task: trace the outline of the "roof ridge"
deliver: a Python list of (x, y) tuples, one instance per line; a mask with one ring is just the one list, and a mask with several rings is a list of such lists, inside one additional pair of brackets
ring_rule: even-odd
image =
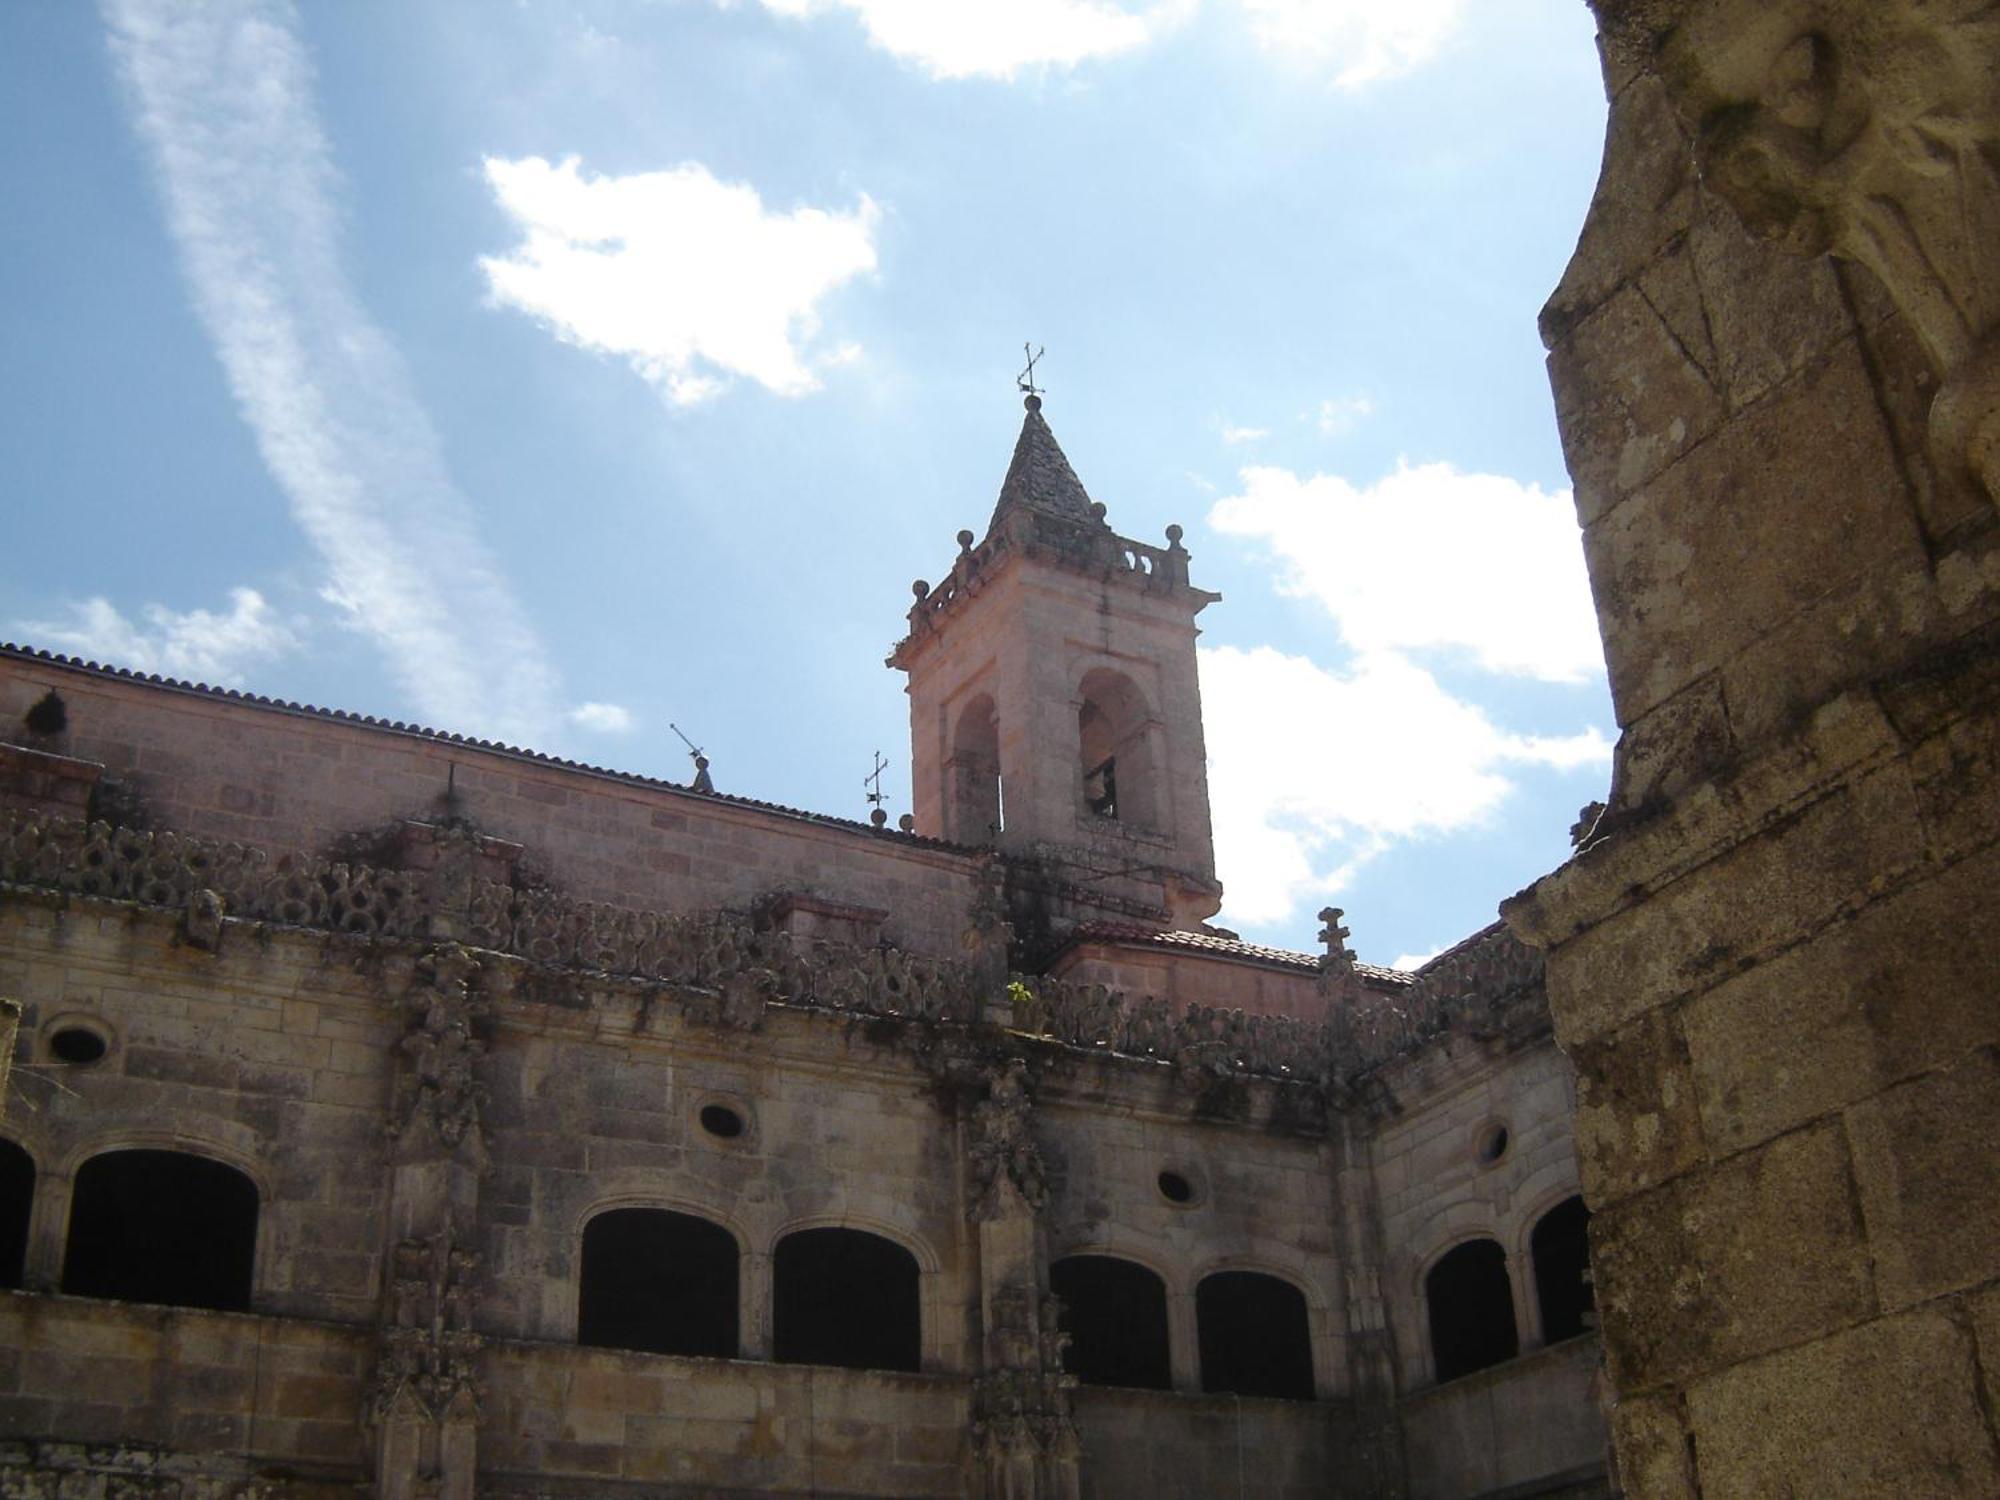
[(321, 707), (243, 690), (189, 681), (74, 657), (19, 643), (0, 641), (0, 657), (43, 662), (70, 670), (262, 708), (472, 748), (531, 763), (573, 771), (622, 784), (675, 793), (918, 846), (970, 854), (979, 853), (974, 848), (944, 840), (736, 794), (713, 791), (699, 792), (684, 783), (574, 760), (525, 747), (343, 709)]

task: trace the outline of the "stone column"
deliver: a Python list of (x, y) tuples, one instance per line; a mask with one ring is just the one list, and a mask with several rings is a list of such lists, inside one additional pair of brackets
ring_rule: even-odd
[(1067, 1338), (1060, 1330), (1060, 1304), (1048, 1291), (1046, 1235), (1039, 1213), (1047, 1198), (1044, 1167), (1031, 1133), (1032, 1106), (1024, 1062), (1014, 1059), (987, 1068), (985, 1096), (974, 1105), (966, 1129), (966, 1152), (971, 1180), (970, 1210), (978, 1231), (982, 1339), (981, 1368), (973, 1394), (973, 1440), (977, 1472), (976, 1493), (985, 1500), (1077, 1500), (1080, 1450), (1069, 1397), (1076, 1381), (1061, 1369)]
[(403, 1040), (390, 1199), (391, 1247), (382, 1314), (381, 1348), (366, 1416), (375, 1433), (377, 1500), (473, 1500), (481, 1393), (475, 1364), (482, 1341), (473, 1329), (479, 1267), (470, 1245), (486, 1158), (480, 1110), (485, 1090), (477, 1075), (487, 1009), (477, 990), (480, 966), (462, 947), (445, 942), (420, 961), (418, 978), (403, 1003), (410, 1027)]

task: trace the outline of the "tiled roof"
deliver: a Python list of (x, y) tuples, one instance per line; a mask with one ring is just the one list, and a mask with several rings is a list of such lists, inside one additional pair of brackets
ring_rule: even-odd
[[(1103, 942), (1191, 951), (1316, 974), (1321, 962), (1319, 955), (1258, 945), (1212, 933), (1156, 930), (1127, 924), (1093, 923), (1080, 927), (1071, 938), (1072, 943)], [(1367, 981), (1403, 986), (1415, 982), (1413, 973), (1357, 962), (1354, 972)]]
[(998, 528), (1004, 514), (1018, 507), (1027, 507), (1079, 523), (1105, 525), (1041, 414), (1039, 400), (1032, 396), (989, 528), (989, 535)]
[(893, 829), (742, 796), (716, 792), (695, 792), (682, 783), (601, 767), (503, 743), (336, 709), (330, 709), (103, 664), (13, 643), (0, 643), (0, 657), (44, 663), (78, 672), (295, 715), (304, 716), (472, 748), (516, 760), (559, 768), (621, 784), (668, 792), (757, 811), (833, 829), (861, 833), (872, 838), (966, 854), (979, 852), (966, 846)]

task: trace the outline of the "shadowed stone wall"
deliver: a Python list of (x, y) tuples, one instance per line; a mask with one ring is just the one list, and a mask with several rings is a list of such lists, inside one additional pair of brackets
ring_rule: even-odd
[(2000, 584), (1994, 506), (2000, 494), (2000, 175), (2000, 11), (1968, 0), (1599, 0), (1611, 109), (1604, 173), (1575, 257), (1543, 321), (1622, 735), (1609, 807), (1575, 859), (1507, 906), (1517, 932), (1545, 947), (1556, 1036), (1578, 1068), (1578, 1136), (1622, 1479), (1634, 1497), (1987, 1496), (2000, 1492), (1993, 1372), (2000, 1369), (2000, 917), (1995, 917)]

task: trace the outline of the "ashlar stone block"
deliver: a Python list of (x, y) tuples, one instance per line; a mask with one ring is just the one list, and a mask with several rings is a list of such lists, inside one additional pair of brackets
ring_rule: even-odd
[(1829, 1123), (1781, 1138), (1707, 1172), (1630, 1199), (1600, 1212), (1590, 1226), (1600, 1311), (1611, 1369), (1621, 1391), (1638, 1392), (1694, 1379), (1746, 1358), (1846, 1326), (1876, 1310), (1868, 1252), (1851, 1182), (1845, 1138)]
[(1690, 1388), (1689, 1403), (1703, 1500), (1806, 1500), (1988, 1500), (2000, 1490), (1993, 1440), (1978, 1407), (1971, 1336), (1941, 1312), (1925, 1311), (1869, 1323), (1732, 1368)]

